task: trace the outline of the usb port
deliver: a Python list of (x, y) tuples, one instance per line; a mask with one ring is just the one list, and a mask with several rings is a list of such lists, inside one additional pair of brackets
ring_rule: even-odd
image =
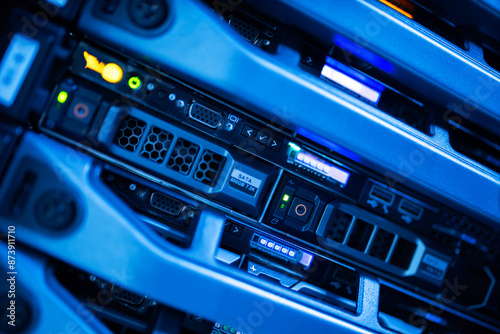
[(373, 185), (370, 191), (369, 196), (371, 198), (380, 203), (390, 206), (393, 204), (396, 195), (391, 192), (376, 185)]
[(423, 213), (423, 208), (419, 205), (413, 202), (406, 199), (402, 199), (399, 204), (398, 209), (399, 212), (411, 218), (416, 220), (420, 219)]

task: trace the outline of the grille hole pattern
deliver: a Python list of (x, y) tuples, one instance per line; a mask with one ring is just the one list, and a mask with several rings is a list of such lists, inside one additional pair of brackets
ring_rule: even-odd
[(174, 136), (170, 133), (163, 130), (157, 127), (152, 127), (150, 132), (147, 137), (147, 140), (143, 147), (140, 155), (157, 163), (162, 163), (172, 142)]
[(199, 146), (185, 139), (179, 138), (167, 163), (167, 167), (186, 175), (189, 173), (194, 162), (197, 154), (199, 150)]
[(115, 137), (115, 143), (121, 147), (133, 153), (137, 148), (142, 136), (143, 136), (146, 125), (145, 122), (133, 117), (127, 117), (121, 122), (120, 127)]
[(260, 30), (259, 29), (254, 27), (243, 21), (236, 18), (232, 18), (231, 21), (230, 25), (243, 37), (252, 43), (256, 41), (260, 32)]
[(384, 230), (379, 229), (377, 232), (371, 248), (369, 254), (374, 257), (384, 261), (386, 258), (389, 252), (395, 237), (395, 235), (391, 233)]
[(342, 243), (347, 232), (347, 229), (353, 219), (353, 216), (345, 212), (339, 210), (335, 210), (333, 217), (333, 223), (331, 228), (328, 234), (327, 238), (337, 242)]
[(195, 180), (199, 181), (207, 185), (212, 187), (216, 184), (221, 171), (223, 167), (225, 161), (224, 157), (216, 153), (209, 150), (203, 151), (201, 160), (197, 167), (194, 176)]
[(155, 192), (151, 196), (150, 202), (151, 206), (168, 214), (174, 216), (178, 216), (181, 212), (183, 207), (183, 203), (162, 193)]

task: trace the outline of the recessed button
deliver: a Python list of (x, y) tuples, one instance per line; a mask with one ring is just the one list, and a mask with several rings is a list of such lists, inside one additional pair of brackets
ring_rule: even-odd
[(255, 139), (258, 143), (265, 145), (267, 145), (269, 141), (270, 136), (261, 131), (259, 131), (256, 136)]
[(302, 63), (307, 66), (313, 68), (315, 64), (315, 57), (309, 54), (306, 54), (301, 57), (301, 63)]
[(244, 228), (238, 225), (234, 224), (233, 224), (230, 229), (229, 233), (233, 235), (233, 236), (240, 237), (242, 235), (243, 231)]
[(245, 137), (252, 139), (254, 139), (256, 135), (257, 131), (257, 130), (247, 125), (245, 125), (241, 134)]
[(281, 141), (280, 141), (276, 139), (271, 137), (267, 145), (267, 146), (276, 151), (278, 151), (281, 146)]
[(298, 220), (304, 223), (306, 223), (308, 220), (314, 208), (314, 204), (303, 199), (299, 197), (295, 197), (293, 200), (292, 204), (288, 212), (288, 216), (289, 216)]

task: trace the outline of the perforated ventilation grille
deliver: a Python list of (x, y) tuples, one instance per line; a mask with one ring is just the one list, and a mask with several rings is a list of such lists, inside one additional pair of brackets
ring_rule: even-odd
[(259, 35), (260, 31), (259, 29), (254, 27), (247, 23), (236, 18), (232, 18), (230, 22), (230, 26), (234, 28), (240, 35), (252, 43), (256, 41)]
[(151, 195), (150, 202), (151, 206), (161, 211), (173, 216), (178, 216), (181, 212), (183, 207), (183, 203), (173, 198), (161, 193), (156, 192)]
[(347, 230), (349, 226), (353, 220), (353, 216), (349, 214), (339, 210), (335, 210), (332, 221), (333, 221), (331, 229), (326, 237), (337, 242), (342, 243), (345, 237)]
[(147, 140), (143, 147), (140, 155), (157, 163), (162, 163), (164, 160), (170, 146), (174, 137), (172, 134), (157, 127), (152, 127), (150, 132), (147, 137)]
[(194, 103), (190, 106), (189, 113), (189, 117), (211, 128), (216, 128), (220, 124), (222, 120), (222, 116), (220, 113), (205, 107), (198, 103)]
[(204, 150), (200, 161), (194, 174), (195, 180), (199, 181), (207, 185), (212, 187), (216, 185), (216, 184), (225, 161), (224, 157), (214, 152), (208, 150)]
[(128, 117), (121, 122), (120, 127), (116, 135), (115, 139), (115, 143), (121, 147), (127, 150), (132, 152), (136, 151), (138, 145), (144, 133), (146, 127), (146, 123), (142, 121), (132, 117)]
[(199, 146), (185, 139), (179, 138), (167, 163), (167, 167), (186, 175), (189, 173), (194, 162), (199, 149)]
[(388, 232), (384, 230), (379, 229), (376, 234), (375, 238), (370, 249), (369, 254), (374, 257), (384, 261), (389, 253), (391, 247), (393, 243), (395, 236), (393, 233)]

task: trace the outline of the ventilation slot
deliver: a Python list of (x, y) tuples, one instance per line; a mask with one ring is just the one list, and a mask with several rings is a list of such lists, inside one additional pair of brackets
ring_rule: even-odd
[(364, 252), (367, 246), (373, 231), (374, 227), (373, 225), (369, 224), (363, 220), (357, 219), (354, 227), (351, 234), (348, 239), (347, 244), (350, 247), (359, 251)]
[(256, 42), (258, 38), (261, 30), (237, 18), (231, 18), (230, 22), (229, 20), (229, 25), (235, 29), (241, 36), (252, 43)]
[(331, 229), (326, 238), (337, 242), (342, 243), (345, 237), (348, 228), (350, 224), (353, 220), (353, 216), (340, 210), (335, 210), (333, 216)]
[(179, 216), (182, 211), (183, 207), (183, 203), (171, 197), (161, 193), (155, 192), (151, 195), (150, 204), (152, 207), (170, 215), (175, 216)]
[(190, 105), (189, 113), (189, 117), (194, 120), (203, 124), (211, 128), (216, 128), (221, 122), (223, 117), (221, 113), (215, 111), (205, 107), (198, 103), (194, 103)]
[(383, 261), (387, 258), (392, 245), (394, 241), (395, 235), (392, 233), (379, 229), (376, 233), (376, 235), (370, 249), (369, 254), (374, 257)]
[(168, 161), (167, 167), (186, 175), (189, 173), (194, 162), (197, 154), (199, 150), (199, 146), (191, 142), (181, 138), (179, 138)]
[(413, 258), (414, 253), (416, 249), (416, 245), (414, 243), (404, 239), (398, 239), (393, 255), (390, 261), (390, 263), (396, 266), (405, 270), (408, 269), (411, 262)]
[(161, 129), (157, 127), (152, 127), (151, 131), (147, 137), (147, 140), (141, 151), (141, 156), (142, 156), (157, 163), (162, 163), (172, 142), (173, 138), (172, 134)]
[(483, 46), (483, 53), (484, 59), (489, 66), (500, 72), (500, 53), (491, 48), (487, 47), (488, 46)]
[(465, 124), (459, 124), (450, 120), (449, 138), (451, 146), (458, 152), (461, 153), (495, 171), (500, 173), (500, 136), (492, 134), (492, 133), (472, 123)]
[(201, 161), (199, 163), (194, 175), (195, 180), (199, 181), (211, 187), (215, 186), (222, 170), (224, 165), (225, 159), (224, 157), (214, 152), (207, 150), (205, 150), (202, 155)]
[(146, 123), (142, 121), (132, 117), (128, 117), (121, 122), (120, 127), (115, 138), (115, 143), (121, 147), (131, 152), (135, 152), (145, 131)]

